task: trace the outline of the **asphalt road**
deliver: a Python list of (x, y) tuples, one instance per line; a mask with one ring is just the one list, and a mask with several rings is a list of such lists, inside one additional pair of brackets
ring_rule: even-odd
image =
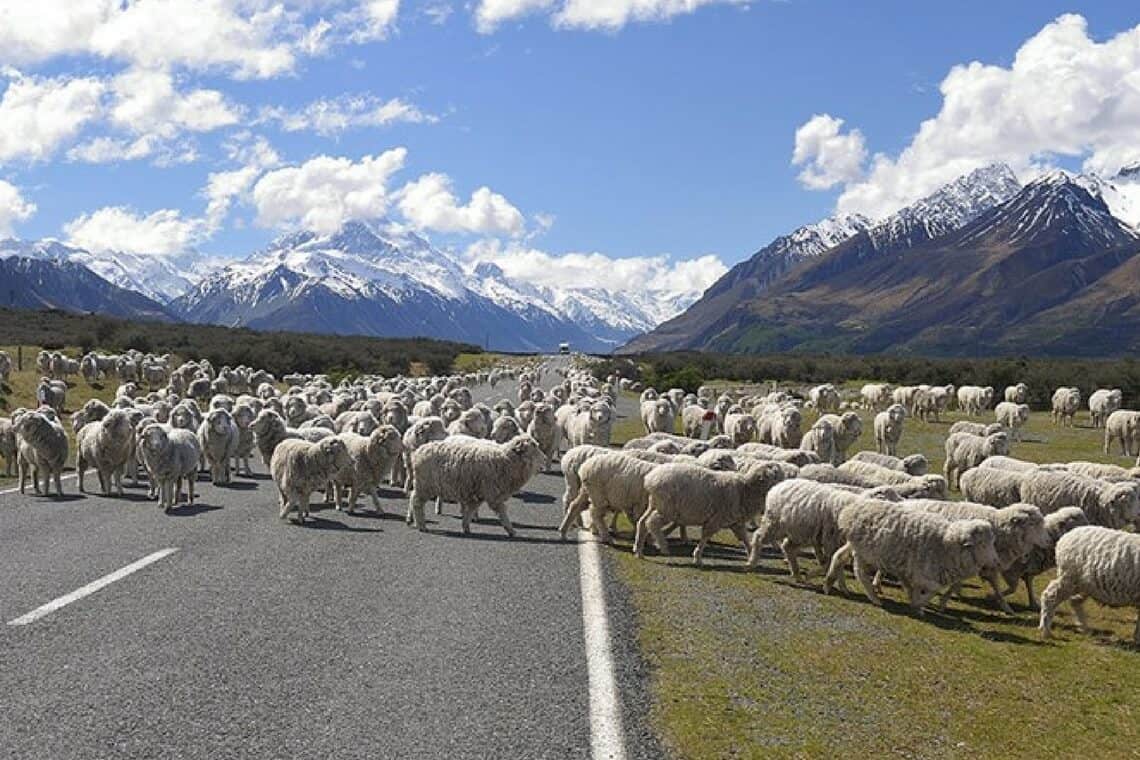
[[(304, 528), (277, 520), (275, 490), (262, 469), (222, 489), (201, 481), (198, 501), (167, 516), (136, 487), (121, 499), (76, 495), (75, 480), (64, 480), (64, 499), (0, 493), (0, 620), (10, 621), (156, 551), (175, 547), (177, 552), (25, 626), (0, 625), (0, 756), (28, 758), (279, 758), (589, 758), (590, 722), (577, 544), (558, 540), (563, 482), (558, 473), (538, 475), (509, 506), (519, 537), (510, 540), (487, 510), (469, 537), (462, 535), (455, 505), (421, 534), (402, 523), (406, 502), (400, 491), (385, 491), (383, 516), (363, 507), (353, 516), (323, 508)], [(658, 758), (662, 752), (646, 723), (648, 675), (634, 644), (637, 620), (602, 551), (608, 614), (628, 757)], [(513, 383), (475, 389), (477, 399), (516, 398)]]

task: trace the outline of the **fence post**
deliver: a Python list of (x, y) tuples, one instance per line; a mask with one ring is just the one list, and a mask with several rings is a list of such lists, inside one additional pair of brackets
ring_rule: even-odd
[(22, 345), (17, 346), (17, 367), (18, 371), (23, 371), (22, 364)]

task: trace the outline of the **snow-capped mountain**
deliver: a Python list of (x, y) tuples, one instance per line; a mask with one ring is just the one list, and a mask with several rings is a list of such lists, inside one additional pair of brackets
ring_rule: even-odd
[(548, 288), (508, 278), (498, 266), (487, 262), (466, 262), (435, 248), (415, 233), (386, 221), (351, 221), (330, 235), (300, 232), (284, 236), (259, 253), (212, 273), (170, 305), (187, 320), (254, 327), (384, 335), (422, 335), (463, 340), (504, 350), (549, 350), (562, 340), (588, 351), (606, 351), (656, 324), (663, 313), (684, 308), (692, 300), (672, 294), (673, 302), (652, 293), (626, 294), (593, 289)]
[(67, 261), (81, 264), (118, 287), (138, 292), (155, 301), (166, 303), (188, 290), (209, 270), (219, 265), (216, 259), (208, 259), (193, 252), (176, 255), (142, 254), (109, 251), (98, 254), (51, 239), (32, 241), (5, 239), (0, 241), (0, 259), (16, 256), (44, 260)]

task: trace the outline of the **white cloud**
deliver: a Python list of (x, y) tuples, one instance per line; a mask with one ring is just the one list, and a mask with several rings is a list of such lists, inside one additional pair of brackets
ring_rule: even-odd
[(13, 159), (43, 160), (48, 158), (64, 143), (72, 139), (90, 122), (98, 117), (102, 111), (101, 100), (106, 86), (96, 78), (41, 78), (8, 71), (9, 83), (0, 102), (0, 162)]
[(135, 134), (149, 134), (168, 139), (173, 137), (181, 131), (204, 132), (235, 124), (241, 119), (241, 109), (228, 101), (220, 91), (207, 89), (195, 89), (184, 92), (176, 90), (174, 79), (169, 72), (159, 70), (131, 69), (115, 77), (111, 84), (114, 100), (108, 117), (112, 125)]
[(702, 292), (726, 272), (727, 268), (717, 256), (708, 254), (690, 259), (674, 261), (666, 255), (619, 258), (595, 252), (556, 255), (537, 249), (511, 245), (505, 246), (496, 240), (483, 240), (468, 247), (466, 254), (470, 261), (488, 261), (496, 264), (510, 277), (549, 287), (565, 287), (568, 282), (577, 287), (594, 287), (614, 291), (660, 291), (677, 294)]
[(565, 0), (557, 9), (555, 0), (479, 0), (475, 10), (475, 27), (482, 33), (492, 32), (503, 22), (540, 12), (550, 12), (553, 25), (559, 28), (616, 31), (633, 22), (658, 22), (671, 20), (674, 16), (692, 14), (705, 5), (722, 4), (747, 5), (748, 0)]
[(355, 44), (387, 39), (393, 31), (399, 8), (399, 0), (363, 0), (352, 10), (342, 15), (338, 21), (338, 26), (351, 28), (347, 39)]
[(24, 221), (30, 218), (37, 209), (36, 205), (24, 198), (19, 188), (3, 180), (0, 180), (0, 237), (12, 235), (12, 227), (14, 223)]
[(105, 207), (88, 214), (84, 214), (63, 225), (68, 244), (95, 252), (112, 250), (134, 253), (171, 254), (185, 251), (202, 238), (203, 230), (202, 220), (183, 217), (179, 211), (165, 208), (143, 217), (127, 207)]
[(145, 135), (130, 141), (104, 136), (94, 138), (71, 148), (66, 154), (69, 161), (99, 164), (104, 163), (114, 163), (125, 160), (138, 160), (152, 155), (156, 149), (156, 140), (151, 136)]
[(445, 232), (520, 235), (525, 231), (525, 220), (521, 212), (502, 195), (485, 186), (475, 190), (467, 204), (462, 204), (452, 191), (450, 179), (445, 174), (431, 173), (422, 176), (401, 188), (398, 193), (399, 210), (417, 228)]
[(796, 130), (792, 164), (804, 167), (798, 177), (801, 184), (808, 188), (818, 190), (831, 188), (838, 184), (852, 182), (860, 177), (867, 154), (864, 137), (859, 130), (852, 130), (845, 134), (840, 133), (844, 121), (826, 114), (814, 116)]
[(370, 218), (382, 215), (388, 207), (389, 197), (386, 185), (391, 176), (402, 168), (406, 157), (406, 148), (399, 147), (375, 156), (366, 156), (357, 161), (342, 157), (318, 156), (299, 166), (275, 169), (262, 176), (253, 187), (252, 196), (259, 224), (272, 227), (298, 224), (317, 232), (332, 232), (347, 220), (355, 218)]
[(205, 219), (208, 229), (212, 231), (219, 229), (235, 200), (247, 196), (255, 181), (265, 170), (274, 168), (280, 165), (280, 157), (264, 138), (250, 138), (236, 141), (227, 146), (231, 157), (243, 162), (243, 166), (234, 170), (210, 173), (203, 195), (208, 199)]
[(315, 101), (298, 111), (289, 111), (279, 108), (264, 108), (259, 121), (276, 121), (286, 131), (292, 132), (306, 130), (325, 136), (332, 136), (350, 129), (369, 127), (381, 127), (400, 122), (407, 123), (436, 123), (439, 117), (424, 112), (414, 105), (399, 98), (384, 101), (371, 95), (355, 95)]
[(431, 2), (423, 7), (422, 12), (429, 20), (433, 25), (442, 25), (448, 20), (454, 11), (453, 7), (450, 3), (442, 1)]
[(847, 185), (837, 202), (838, 211), (882, 216), (924, 195), (957, 176), (997, 159), (1008, 162), (1018, 173), (1061, 156), (1083, 159), (1087, 168), (1109, 173), (1140, 156), (1136, 135), (1140, 132), (1140, 25), (1101, 43), (1089, 38), (1086, 19), (1069, 13), (1046, 25), (1019, 48), (1009, 68), (975, 62), (953, 67), (940, 85), (943, 101), (939, 114), (923, 122), (907, 147), (896, 156), (876, 155), (865, 178)]

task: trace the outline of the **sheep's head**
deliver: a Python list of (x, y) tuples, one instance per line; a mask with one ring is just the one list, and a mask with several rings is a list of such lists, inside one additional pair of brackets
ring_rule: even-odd
[(168, 446), (169, 440), (166, 431), (162, 426), (156, 424), (152, 424), (144, 427), (140, 434), (141, 442), (144, 449), (151, 452), (160, 452)]
[(744, 492), (742, 496), (742, 507), (746, 508), (749, 515), (754, 515), (763, 511), (767, 494), (770, 489), (778, 483), (787, 479), (788, 475), (781, 463), (758, 460), (748, 464), (741, 474), (744, 480)]
[(295, 395), (288, 398), (284, 405), (286, 419), (290, 421), (297, 421), (304, 417), (307, 411), (307, 403), (304, 398)]
[(1005, 432), (997, 432), (988, 436), (985, 441), (983, 448), (983, 452), (987, 456), (992, 456), (999, 455), (1004, 456), (1010, 454), (1010, 449), (1009, 438)]
[(922, 454), (912, 454), (902, 459), (902, 467), (904, 471), (913, 476), (921, 476), (927, 474), (929, 467), (929, 463), (926, 457)]
[(1110, 526), (1119, 529), (1135, 521), (1140, 514), (1140, 484), (1131, 482), (1119, 482), (1104, 489), (1101, 494), (1103, 505), (1117, 524)]
[(225, 435), (231, 430), (232, 422), (232, 418), (226, 409), (215, 409), (208, 414), (207, 419), (207, 424), (209, 429), (214, 433), (218, 435)]
[(348, 466), (351, 462), (349, 453), (345, 444), (341, 439), (334, 437), (327, 437), (318, 442), (321, 455), (328, 468), (334, 470), (339, 470)]
[(1045, 517), (1045, 527), (1052, 545), (1064, 534), (1077, 527), (1088, 525), (1089, 521), (1085, 512), (1078, 507), (1064, 507), (1050, 514)]
[(355, 412), (349, 427), (350, 431), (363, 436), (369, 436), (380, 427), (380, 424), (372, 414), (368, 412)]
[(233, 418), (236, 425), (243, 430), (249, 429), (256, 416), (254, 410), (249, 406), (245, 404), (238, 404), (233, 411)]
[(537, 473), (541, 470), (545, 462), (545, 456), (537, 440), (526, 433), (513, 438), (502, 445), (512, 459), (526, 463), (528, 473), (528, 477)]
[(458, 419), (464, 410), (461, 404), (453, 398), (448, 398), (443, 404), (441, 412), (441, 416), (446, 424), (450, 424)]
[(284, 420), (277, 412), (272, 409), (264, 409), (255, 419), (251, 426), (255, 434), (261, 437), (268, 435), (275, 431), (284, 431), (286, 426)]
[(613, 409), (607, 402), (599, 402), (593, 404), (590, 409), (591, 418), (596, 425), (603, 425), (608, 424), (612, 419), (613, 413)]
[(369, 445), (374, 453), (384, 452), (391, 456), (398, 456), (403, 451), (402, 438), (397, 428), (390, 425), (382, 425), (371, 431)]
[(845, 431), (847, 437), (853, 438), (857, 438), (862, 435), (863, 429), (862, 422), (858, 414), (854, 412), (845, 412), (841, 418), (841, 425)]
[(102, 421), (103, 428), (112, 436), (116, 439), (125, 439), (130, 437), (132, 433), (132, 421), (130, 416), (123, 410), (116, 410), (107, 414)]

